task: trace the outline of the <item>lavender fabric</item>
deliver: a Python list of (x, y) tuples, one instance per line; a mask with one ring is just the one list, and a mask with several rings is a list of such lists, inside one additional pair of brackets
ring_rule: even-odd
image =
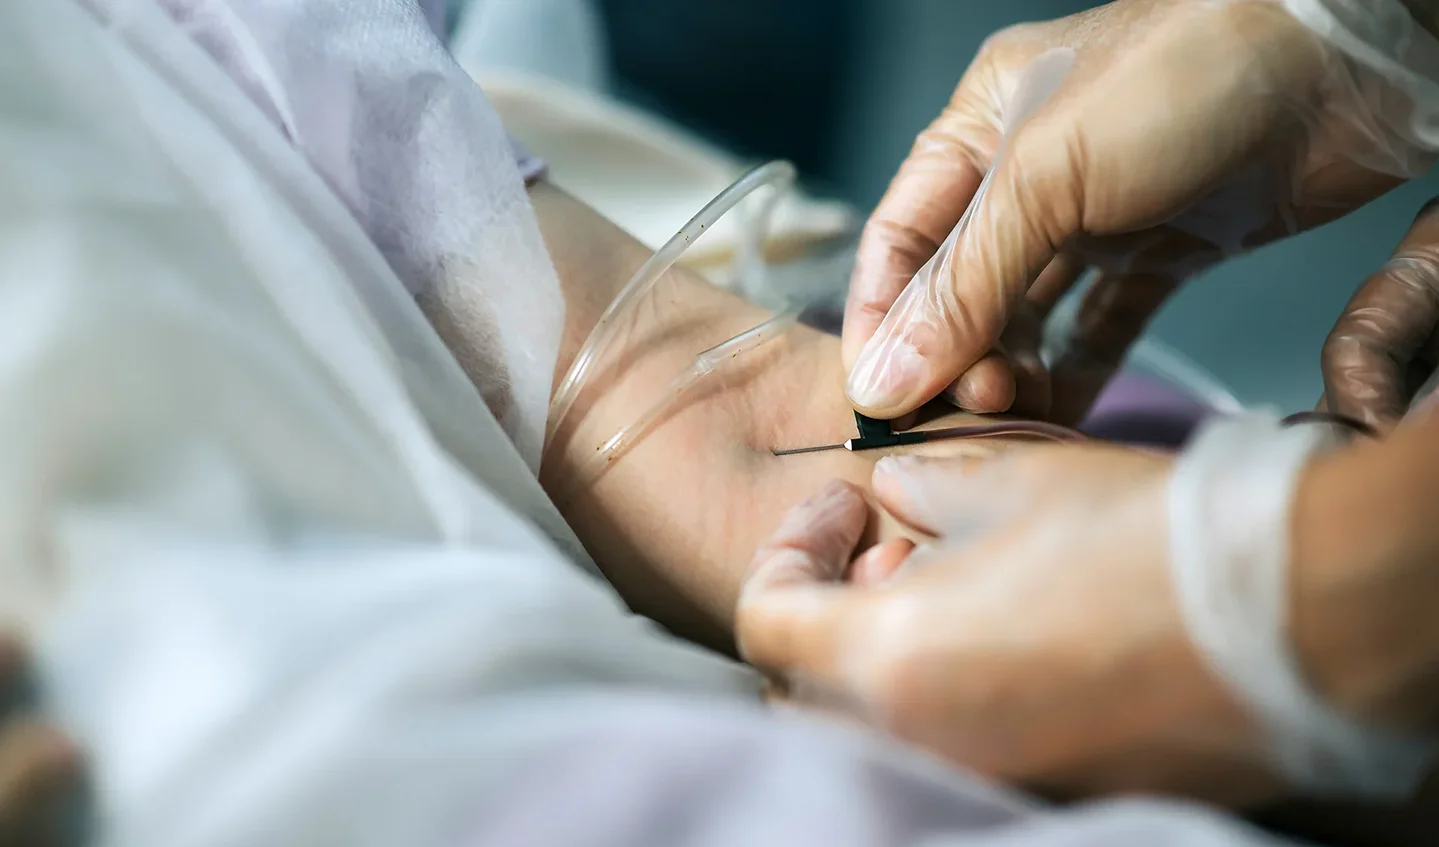
[(1183, 445), (1199, 424), (1213, 414), (1214, 410), (1180, 389), (1146, 375), (1129, 372), (1118, 375), (1101, 395), (1080, 429), (1091, 436), (1131, 444), (1162, 447), (1178, 447)]

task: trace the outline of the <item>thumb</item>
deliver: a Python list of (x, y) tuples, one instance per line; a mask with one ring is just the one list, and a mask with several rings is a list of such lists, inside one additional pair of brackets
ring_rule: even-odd
[(964, 543), (1023, 514), (1034, 505), (1037, 493), (1022, 467), (1024, 450), (1019, 453), (1007, 452), (990, 457), (967, 456), (933, 457), (911, 455), (883, 457), (875, 466), (872, 481), (875, 494), (882, 506), (898, 520), (925, 533), (939, 537), (949, 544)]
[[(1328, 410), (1359, 419), (1387, 431), (1404, 416), (1412, 390), (1433, 367), (1436, 328), (1439, 324), (1439, 242), (1439, 205), (1431, 201), (1421, 212), (1392, 259), (1360, 287), (1327, 338), (1322, 351), (1322, 366)], [(1411, 373), (1416, 367), (1425, 373)]]
[[(857, 358), (847, 384), (848, 397), (860, 412), (889, 420), (917, 409), (971, 369), (993, 348), (1007, 324), (1012, 310), (1078, 225), (1056, 225), (1060, 221), (1079, 221), (1075, 174), (1053, 122), (1038, 118), (1020, 127), (952, 233), (929, 262), (914, 275)], [(971, 395), (1013, 397), (1013, 386), (971, 386)], [(1007, 370), (991, 369), (991, 373), (1012, 380)]]

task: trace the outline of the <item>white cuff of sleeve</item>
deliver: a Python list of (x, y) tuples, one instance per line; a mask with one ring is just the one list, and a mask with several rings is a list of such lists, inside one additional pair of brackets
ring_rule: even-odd
[(1271, 417), (1255, 415), (1218, 421), (1206, 427), (1179, 459), (1169, 490), (1170, 561), (1178, 600), (1192, 641), (1217, 676), (1256, 719), (1268, 739), (1275, 768), (1296, 788), (1312, 794), (1402, 797), (1414, 792), (1433, 758), (1436, 745), (1359, 724), (1335, 712), (1313, 692), (1302, 677), (1287, 636), (1291, 506), (1300, 476), (1312, 456), (1338, 443), (1330, 427), (1307, 425), (1285, 428)]

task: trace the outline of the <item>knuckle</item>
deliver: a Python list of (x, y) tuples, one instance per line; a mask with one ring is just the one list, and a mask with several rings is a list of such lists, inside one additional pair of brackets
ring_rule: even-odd
[(1011, 153), (1006, 154), (1007, 180), (997, 186), (1010, 194), (1010, 208), (1024, 212), (1018, 217), (1029, 229), (1024, 233), (1028, 238), (1049, 242), (1057, 250), (1061, 243), (1093, 223), (1085, 219), (1085, 187), (1090, 167), (1089, 143), (1081, 129), (1083, 122), (1073, 109), (1057, 104), (1042, 109), (1015, 133)]
[(1430, 310), (1439, 310), (1439, 258), (1433, 250), (1409, 248), (1396, 253), (1380, 270), (1376, 276), (1382, 281), (1395, 286), (1423, 301), (1422, 306)]

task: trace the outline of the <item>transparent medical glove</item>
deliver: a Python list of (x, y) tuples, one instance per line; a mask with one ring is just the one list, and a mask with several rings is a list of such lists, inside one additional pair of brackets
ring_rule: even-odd
[(1325, 387), (1325, 407), (1330, 411), (1360, 419), (1385, 432), (1401, 422), (1413, 403), (1423, 403), (1430, 393), (1439, 355), (1439, 218), (1433, 200), (1423, 208), (1392, 258), (1361, 285), (1330, 333), (1323, 350), (1322, 365)]
[[(1167, 295), (1192, 274), (1228, 256), (1337, 218), (1427, 168), (1438, 141), (1437, 43), (1398, 0), (1362, 3), (1261, 0), (1120, 0), (1068, 18), (1008, 29), (989, 39), (939, 118), (921, 135), (867, 227), (848, 304), (843, 351), (851, 368), (848, 393), (859, 409), (876, 416), (896, 418), (942, 392), (971, 411), (1001, 411), (1015, 401), (1015, 356), (1006, 332), (1016, 314), (1029, 306), (1047, 307), (1087, 268), (1101, 273), (1079, 318), (1071, 352), (1052, 369), (1093, 394)], [(1053, 75), (1056, 54), (1070, 63), (1039, 104), (1019, 96), (1040, 64)], [(1078, 416), (1087, 402), (1065, 398), (1065, 415)]]
[(1137, 792), (1176, 793), (1243, 807), (1292, 791), (1320, 796), (1402, 798), (1415, 791), (1437, 748), (1420, 727), (1331, 703), (1306, 674), (1316, 656), (1291, 643), (1294, 611), (1290, 531), (1302, 474), (1317, 454), (1342, 444), (1342, 434), (1323, 424), (1286, 425), (1257, 414), (1212, 423), (1179, 458), (1103, 445), (1012, 449), (992, 458), (887, 457), (875, 466), (873, 495), (886, 510), (932, 540), (918, 546), (900, 539), (861, 550), (866, 501), (859, 490), (838, 482), (794, 510), (758, 553), (737, 607), (737, 639), (745, 658), (775, 675), (801, 703), (835, 709), (992, 777), (1064, 797)]

